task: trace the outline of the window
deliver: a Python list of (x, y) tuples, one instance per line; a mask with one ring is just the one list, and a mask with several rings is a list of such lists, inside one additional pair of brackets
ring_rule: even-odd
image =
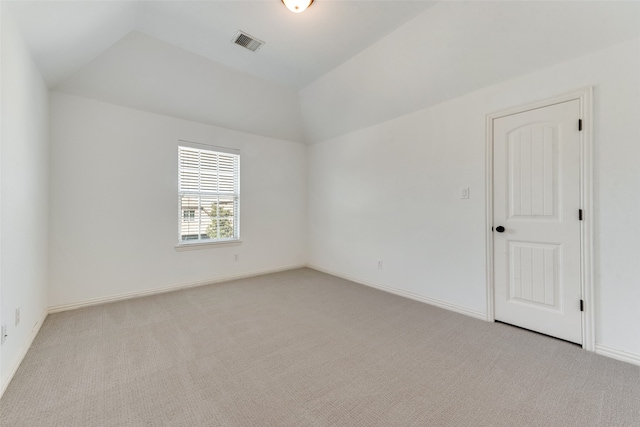
[(179, 197), (179, 243), (183, 244), (239, 240), (239, 170), (240, 156), (237, 150), (209, 146), (184, 141), (180, 141), (178, 149)]

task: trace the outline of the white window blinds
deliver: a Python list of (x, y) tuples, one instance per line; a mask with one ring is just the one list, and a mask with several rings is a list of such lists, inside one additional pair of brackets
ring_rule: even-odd
[(239, 240), (239, 200), (240, 196), (239, 181), (240, 155), (237, 151), (228, 149), (198, 145), (181, 141), (178, 148), (179, 172), (179, 243), (194, 243), (212, 241)]

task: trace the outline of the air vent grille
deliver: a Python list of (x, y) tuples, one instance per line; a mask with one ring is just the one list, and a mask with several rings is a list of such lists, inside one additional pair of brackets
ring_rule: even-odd
[(258, 50), (264, 43), (263, 41), (259, 40), (254, 37), (247, 34), (241, 31), (239, 31), (234, 38), (233, 41), (236, 44), (246, 48), (254, 52)]

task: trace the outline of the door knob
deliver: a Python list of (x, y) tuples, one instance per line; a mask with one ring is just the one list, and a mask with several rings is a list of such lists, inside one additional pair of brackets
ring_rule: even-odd
[(502, 226), (498, 226), (497, 228), (496, 226), (496, 231), (500, 233), (504, 232), (505, 230), (506, 229)]

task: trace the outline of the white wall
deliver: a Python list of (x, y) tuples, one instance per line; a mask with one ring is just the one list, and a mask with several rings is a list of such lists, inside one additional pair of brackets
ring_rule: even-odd
[[(485, 255), (485, 117), (488, 113), (554, 96), (588, 85), (594, 85), (594, 145), (595, 227), (596, 343), (602, 346), (640, 356), (640, 221), (640, 171), (640, 129), (637, 125), (640, 114), (640, 37), (630, 41), (515, 79), (498, 84), (396, 119), (363, 129), (311, 146), (308, 155), (309, 261), (312, 265), (366, 282), (391, 287), (477, 314), (486, 313)], [(471, 186), (471, 199), (461, 201), (458, 189), (463, 186)], [(377, 269), (377, 259), (383, 259), (383, 269)], [(402, 70), (394, 71), (400, 79)]]
[[(0, 394), (30, 343), (34, 329), (45, 313), (47, 300), (48, 240), (48, 154), (48, 91), (26, 48), (22, 39), (7, 13), (3, 9), (1, 26), (2, 30), (1, 57), (2, 64), (1, 85), (1, 106), (2, 116), (1, 139), (1, 198), (0, 221), (1, 245), (0, 276), (1, 322), (8, 326), (8, 338), (0, 349)], [(15, 308), (20, 308), (20, 323), (15, 327)]]
[[(306, 147), (302, 144), (258, 136), (127, 108), (79, 97), (53, 92), (51, 96), (51, 129), (50, 306), (57, 306), (238, 275), (303, 265), (306, 259)], [(219, 246), (187, 251), (176, 251), (178, 219), (177, 176), (177, 144), (179, 139), (241, 149), (241, 246)], [(234, 253), (240, 256), (239, 262), (233, 262)]]

